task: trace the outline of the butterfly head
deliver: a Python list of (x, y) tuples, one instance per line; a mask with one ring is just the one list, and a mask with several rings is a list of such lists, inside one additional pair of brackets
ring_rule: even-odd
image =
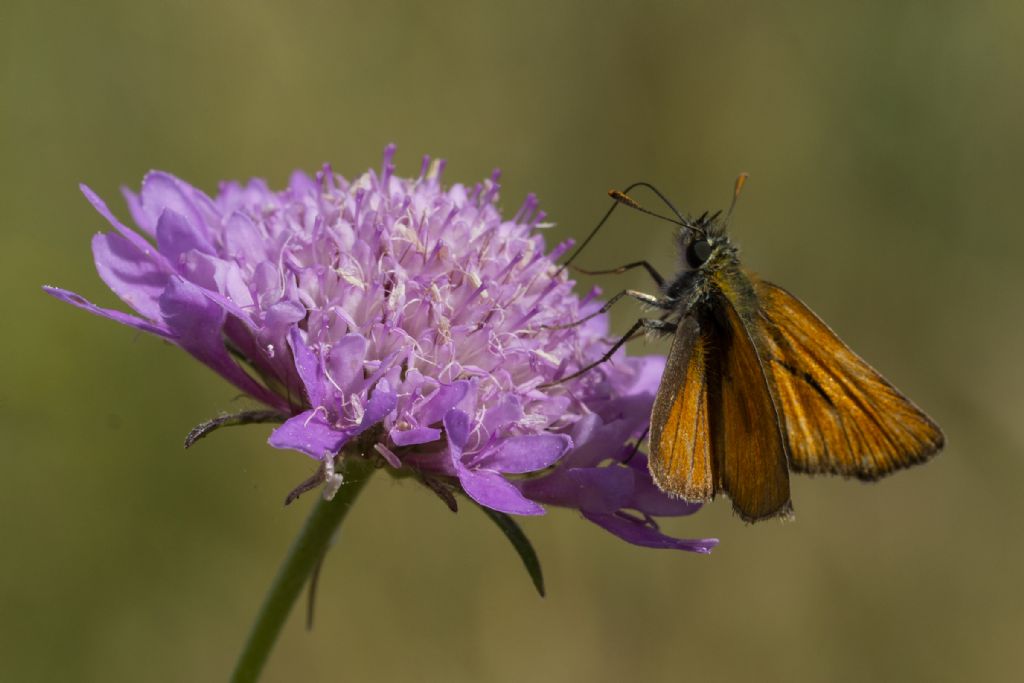
[[(643, 182), (633, 184), (627, 190), (640, 186), (647, 187), (666, 203), (674, 216), (664, 215), (641, 206), (638, 202), (624, 192), (610, 190), (609, 195), (617, 202), (677, 226), (677, 242), (683, 262), (693, 273), (717, 271), (724, 266), (738, 263), (736, 248), (730, 242), (726, 234), (726, 228), (738, 195), (746, 178), (746, 174), (742, 174), (736, 184), (733, 203), (724, 219), (720, 219), (721, 211), (710, 214), (706, 212), (695, 218), (689, 218), (680, 213), (664, 195), (651, 185)], [(611, 213), (610, 209), (606, 217)]]
[(688, 219), (681, 223), (677, 239), (683, 262), (692, 270), (704, 270), (736, 259), (737, 249), (730, 242), (725, 232), (725, 223), (719, 220), (720, 211), (710, 215), (706, 212), (700, 216), (693, 219)]

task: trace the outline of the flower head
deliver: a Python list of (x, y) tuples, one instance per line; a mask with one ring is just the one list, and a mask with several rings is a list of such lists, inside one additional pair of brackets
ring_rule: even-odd
[(622, 354), (571, 381), (545, 386), (606, 352), (607, 320), (601, 315), (575, 327), (563, 325), (597, 311), (596, 291), (580, 300), (556, 262), (569, 243), (547, 252), (539, 228), (544, 216), (532, 194), (512, 218), (503, 219), (497, 207), (498, 174), (472, 187), (440, 185), (443, 163), (425, 160), (417, 178), (396, 178), (389, 146), (382, 169), (349, 181), (325, 168), (313, 177), (296, 172), (284, 192), (271, 192), (262, 180), (222, 184), (215, 198), (166, 173), (148, 173), (138, 194), (126, 192), (128, 207), (141, 234), (121, 223), (92, 191), (82, 186), (87, 198), (115, 229), (93, 237), (94, 258), (101, 278), (137, 315), (101, 308), (66, 290), (47, 288), (56, 298), (169, 340), (287, 419), (271, 433), (269, 443), (323, 461), (352, 446), (392, 468), (451, 483), (479, 504), (504, 513), (542, 514), (542, 503), (578, 508), (585, 517), (632, 543), (707, 552), (715, 540), (685, 541), (663, 535), (652, 517), (689, 514), (699, 506), (669, 499), (652, 484), (643, 456), (628, 444), (645, 429), (663, 361), (660, 357), (629, 358)]

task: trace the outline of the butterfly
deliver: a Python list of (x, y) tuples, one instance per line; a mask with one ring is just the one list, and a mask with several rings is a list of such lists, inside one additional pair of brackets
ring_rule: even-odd
[[(642, 265), (661, 288), (657, 296), (629, 289), (612, 298), (602, 311), (627, 294), (662, 312), (658, 319), (640, 319), (605, 357), (637, 334), (645, 332), (672, 336), (671, 346), (651, 414), (648, 463), (652, 479), (663, 492), (688, 501), (704, 503), (723, 493), (731, 499), (735, 512), (746, 522), (792, 516), (789, 473), (831, 474), (871, 481), (929, 459), (944, 447), (944, 434), (931, 419), (840, 340), (832, 330), (794, 295), (744, 268), (726, 232), (730, 212), (720, 221), (720, 213), (685, 219), (661, 193), (647, 183), (635, 183), (653, 190), (674, 213), (674, 218), (649, 211), (624, 192), (608, 192), (615, 201), (678, 225), (675, 240), (684, 266), (676, 277), (666, 281), (645, 261), (608, 271), (583, 271), (591, 274), (616, 273)], [(733, 207), (747, 176), (741, 174), (734, 191)]]

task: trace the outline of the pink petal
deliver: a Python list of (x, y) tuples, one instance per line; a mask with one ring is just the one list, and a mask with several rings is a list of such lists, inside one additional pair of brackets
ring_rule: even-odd
[(584, 511), (583, 516), (592, 522), (628, 542), (639, 546), (664, 549), (674, 549), (707, 554), (719, 543), (718, 539), (711, 538), (703, 539), (678, 539), (668, 536), (638, 520), (615, 514), (605, 514), (589, 513)]
[(98, 233), (93, 238), (92, 243), (94, 258), (99, 275), (112, 291), (135, 311), (152, 320), (161, 320), (162, 315), (159, 300), (169, 281), (169, 274), (145, 256), (127, 239), (116, 233)]
[(442, 384), (423, 408), (418, 411), (418, 417), (421, 424), (426, 425), (431, 425), (442, 421), (446, 414), (458, 403), (464, 398), (469, 389), (470, 383), (464, 379), (448, 384)]
[(513, 437), (506, 439), (477, 459), (471, 466), (508, 473), (525, 473), (541, 470), (553, 464), (572, 447), (573, 441), (569, 436), (562, 434), (540, 434), (525, 436)]
[(527, 515), (538, 515), (546, 513), (544, 508), (536, 503), (525, 498), (515, 486), (506, 480), (498, 473), (487, 471), (470, 471), (462, 467), (458, 472), (458, 476), (464, 490), (468, 496), (478, 503), (492, 509), (510, 514)]
[(436, 441), (441, 438), (441, 432), (439, 429), (426, 427), (420, 427), (404, 430), (392, 429), (389, 435), (392, 441), (398, 446), (403, 446), (416, 445)]
[(156, 171), (147, 174), (143, 181), (140, 195), (142, 211), (149, 225), (157, 226), (160, 217), (165, 209), (170, 209), (182, 216), (208, 239), (207, 218), (216, 211), (211, 200), (197, 189), (167, 173)]
[(173, 337), (172, 332), (161, 324), (151, 322), (135, 316), (111, 309), (102, 308), (90, 302), (76, 293), (50, 286), (43, 286), (45, 292), (58, 299), (94, 314), (134, 328), (166, 338)]
[(268, 439), (268, 443), (276, 448), (297, 450), (321, 461), (326, 454), (336, 454), (350, 437), (347, 433), (334, 429), (325, 418), (323, 410), (308, 410), (291, 418), (274, 430)]
[(318, 358), (302, 338), (302, 334), (298, 327), (294, 327), (289, 332), (288, 341), (292, 349), (295, 366), (306, 393), (307, 398), (311, 406), (320, 406), (324, 404), (326, 398), (325, 383)]
[(259, 384), (238, 366), (225, 348), (222, 335), (226, 314), (220, 306), (209, 299), (199, 287), (176, 276), (171, 280), (160, 300), (161, 314), (168, 327), (174, 332), (176, 343), (248, 394), (270, 406), (286, 411), (289, 407), (287, 401)]
[(610, 514), (616, 512), (627, 505), (633, 492), (634, 480), (633, 474), (625, 467), (578, 468), (565, 469), (560, 467), (548, 476), (518, 482), (520, 489), (526, 497), (544, 503), (555, 504), (579, 509), (585, 512)]
[(444, 417), (443, 422), (449, 447), (453, 461), (458, 461), (458, 466), (461, 466), (461, 455), (463, 450), (468, 442), (470, 431), (469, 416), (462, 411), (453, 409), (448, 411)]
[(173, 270), (167, 260), (157, 250), (153, 245), (137, 233), (126, 226), (115, 217), (102, 199), (97, 196), (88, 186), (81, 184), (80, 189), (91, 204), (117, 231), (120, 235), (130, 242), (141, 254), (158, 265), (168, 273)]
[(161, 213), (157, 223), (156, 231), (157, 243), (159, 250), (170, 262), (176, 266), (183, 263), (183, 256), (193, 250), (213, 255), (214, 250), (207, 236), (196, 228), (186, 217), (169, 208)]

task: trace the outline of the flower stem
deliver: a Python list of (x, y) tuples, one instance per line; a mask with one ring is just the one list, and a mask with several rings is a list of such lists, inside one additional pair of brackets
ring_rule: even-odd
[(231, 679), (235, 683), (247, 683), (257, 680), (290, 611), (306, 582), (325, 553), (341, 523), (358, 495), (374, 470), (373, 463), (361, 457), (349, 456), (343, 458), (339, 468), (344, 483), (331, 501), (318, 499), (303, 528), (293, 543), (271, 586), (257, 617)]

